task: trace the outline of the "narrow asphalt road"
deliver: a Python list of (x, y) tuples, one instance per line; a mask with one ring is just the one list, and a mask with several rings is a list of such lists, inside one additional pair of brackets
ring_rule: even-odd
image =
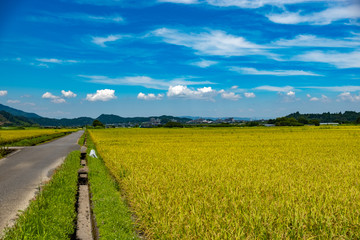
[(48, 143), (32, 147), (21, 148), (18, 152), (6, 158), (0, 159), (0, 235), (4, 228), (9, 224), (13, 224), (14, 220), (19, 210), (23, 210), (28, 206), (29, 202), (34, 196), (40, 184), (51, 176), (54, 169), (62, 163), (65, 158), (71, 151), (77, 150), (81, 147), (76, 143), (84, 131), (79, 131), (71, 134)]

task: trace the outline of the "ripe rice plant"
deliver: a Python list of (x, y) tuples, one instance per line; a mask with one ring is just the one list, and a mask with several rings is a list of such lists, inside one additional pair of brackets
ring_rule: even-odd
[(324, 128), (304, 127), (302, 128), (246, 128), (200, 129), (131, 129), (91, 130), (90, 134), (96, 145), (98, 151), (124, 191), (132, 210), (137, 217), (137, 224), (149, 239), (347, 239), (360, 239), (360, 127), (330, 127)]
[(72, 132), (78, 130), (76, 129), (28, 129), (24, 130), (0, 130), (0, 145), (11, 144), (20, 141), (24, 139), (28, 139), (35, 138), (40, 136), (51, 135), (68, 132)]

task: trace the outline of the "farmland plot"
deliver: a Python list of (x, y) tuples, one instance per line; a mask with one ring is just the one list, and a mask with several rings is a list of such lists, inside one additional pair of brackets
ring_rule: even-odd
[(105, 163), (117, 180), (137, 218), (138, 227), (151, 239), (341, 239), (360, 239), (360, 128), (352, 127), (330, 127), (324, 128), (304, 127), (302, 128), (262, 128), (182, 129), (129, 129), (91, 130), (90, 134)]
[(50, 135), (68, 132), (72, 132), (77, 130), (75, 129), (28, 129), (24, 130), (0, 130), (0, 145), (9, 144), (25, 139), (28, 139), (46, 135)]

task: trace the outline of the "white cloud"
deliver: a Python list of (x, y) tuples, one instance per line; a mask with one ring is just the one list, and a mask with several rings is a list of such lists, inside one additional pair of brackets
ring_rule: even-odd
[(311, 95), (309, 94), (305, 95), (309, 98), (311, 98)]
[(258, 70), (254, 68), (249, 68), (231, 67), (230, 70), (233, 71), (238, 72), (242, 74), (255, 75), (265, 75), (284, 76), (298, 76), (302, 75), (307, 76), (323, 76), (312, 72), (308, 72), (300, 70), (276, 70), (270, 71), (262, 70)]
[(118, 35), (109, 35), (106, 37), (92, 37), (92, 43), (93, 43), (102, 47), (107, 47), (106, 43), (111, 42), (117, 41), (118, 40), (122, 38), (124, 36)]
[(305, 35), (299, 35), (297, 36), (293, 39), (281, 39), (274, 42), (272, 43), (275, 45), (289, 47), (323, 47), (344, 48), (351, 48), (360, 46), (360, 39), (356, 37), (354, 38), (349, 38), (349, 40), (344, 40), (325, 38), (319, 37), (315, 35), (309, 35), (303, 34)]
[(63, 97), (68, 98), (74, 98), (78, 95), (76, 94), (69, 90), (69, 91), (62, 90), (61, 92)]
[(17, 104), (21, 102), (18, 100), (7, 100), (7, 103), (13, 104)]
[[(69, 63), (78, 63), (78, 61), (74, 60), (66, 60), (51, 58), (37, 58), (36, 61), (44, 63), (54, 63), (58, 64)], [(38, 66), (49, 66), (45, 64), (42, 64), (44, 65), (39, 64)]]
[(218, 63), (217, 61), (206, 60), (202, 59), (201, 61), (191, 63), (191, 65), (197, 66), (202, 68), (206, 68), (210, 66), (214, 65)]
[(235, 92), (230, 92), (220, 91), (221, 93), (221, 97), (225, 99), (236, 101), (241, 98), (243, 98), (238, 94), (233, 93)]
[(108, 89), (105, 89), (101, 90), (97, 90), (96, 93), (92, 94), (87, 94), (86, 99), (87, 100), (92, 102), (95, 101), (107, 101), (118, 98), (115, 95), (115, 90)]
[(232, 89), (237, 89), (238, 87), (239, 86), (235, 85), (230, 88)]
[(290, 91), (286, 93), (287, 96), (294, 97), (295, 96), (295, 92), (294, 91)]
[(252, 92), (245, 92), (244, 94), (246, 98), (254, 98), (257, 96)]
[(57, 96), (56, 96), (49, 92), (47, 92), (43, 94), (42, 97), (42, 98), (47, 99), (55, 99), (59, 97)]
[(227, 56), (234, 56), (257, 55), (265, 55), (275, 57), (275, 55), (270, 53), (265, 50), (265, 46), (255, 44), (246, 40), (245, 38), (228, 34), (226, 32), (218, 30), (211, 30), (206, 32), (196, 33), (192, 33), (182, 32), (176, 29), (160, 28), (152, 32), (152, 35), (159, 37), (165, 42), (171, 44), (183, 46), (196, 50), (198, 54), (204, 55)]
[(0, 90), (0, 97), (5, 96), (8, 94), (8, 91), (4, 90)]
[(156, 79), (146, 76), (131, 76), (116, 78), (112, 78), (105, 76), (96, 76), (78, 75), (81, 77), (89, 79), (89, 81), (95, 83), (99, 83), (111, 85), (124, 85), (137, 86), (141, 86), (154, 89), (167, 90), (169, 86), (180, 85), (195, 85), (212, 84), (216, 84), (208, 81), (190, 81), (185, 78), (181, 78), (169, 80)]
[(140, 92), (137, 97), (138, 99), (143, 100), (160, 100), (165, 96), (162, 94), (158, 94), (156, 95), (152, 93), (146, 94), (145, 94), (141, 92)]
[(325, 95), (321, 95), (321, 98), (315, 97), (311, 97), (308, 93), (309, 97), (308, 95), (309, 99), (310, 97), (309, 101), (314, 101), (312, 102), (316, 101), (314, 102), (318, 101), (325, 102), (330, 102), (330, 99)]
[(292, 60), (298, 61), (311, 62), (316, 62), (327, 63), (335, 66), (342, 69), (345, 68), (360, 68), (360, 53), (359, 51), (355, 51), (347, 53), (331, 52), (316, 51), (312, 51), (301, 55), (295, 56)]
[(290, 86), (280, 87), (264, 85), (265, 86), (260, 86), (253, 89), (256, 90), (262, 90), (266, 91), (281, 92), (288, 92), (294, 89), (294, 88)]
[(300, 14), (300, 12), (284, 12), (280, 14), (271, 14), (267, 15), (268, 19), (273, 22), (283, 24), (296, 24), (303, 23), (317, 25), (325, 25), (333, 23), (331, 22), (347, 19), (355, 19), (360, 17), (360, 5), (354, 4), (355, 5), (341, 6), (335, 6), (327, 9), (323, 11), (314, 13), (306, 14)]
[(214, 90), (210, 87), (197, 88), (196, 90), (189, 89), (187, 86), (181, 85), (177, 85), (175, 86), (170, 86), (168, 90), (167, 95), (168, 97), (179, 98), (198, 99), (212, 100), (213, 102), (213, 97), (217, 96), (217, 91)]
[(290, 103), (293, 102), (301, 100), (299, 99), (301, 98), (296, 98), (296, 94), (295, 92), (290, 90), (290, 91), (284, 92), (280, 92), (276, 93), (282, 98), (282, 102)]
[(51, 102), (56, 103), (64, 103), (66, 102), (65, 99), (62, 98), (58, 96), (56, 96), (49, 92), (47, 92), (43, 94), (42, 97), (44, 99), (51, 99)]
[(344, 92), (338, 95), (339, 98), (338, 101), (347, 101), (356, 102), (360, 101), (360, 95), (352, 94), (349, 92)]

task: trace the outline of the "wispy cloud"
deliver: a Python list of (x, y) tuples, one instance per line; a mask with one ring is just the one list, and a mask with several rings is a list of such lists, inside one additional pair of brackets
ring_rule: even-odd
[(103, 101), (103, 102), (118, 98), (115, 95), (115, 90), (107, 89), (103, 89), (101, 90), (97, 90), (96, 93), (92, 94), (87, 94), (86, 99), (88, 101), (92, 102), (99, 101)]
[(12, 104), (17, 104), (21, 102), (18, 100), (7, 100), (7, 103)]
[(137, 0), (134, 2), (135, 1), (121, 0), (66, 0), (72, 2), (74, 2), (80, 4), (84, 4), (102, 6), (115, 6), (136, 8), (146, 6), (153, 5), (154, 3), (154, 1), (150, 0)]
[(264, 55), (268, 56), (275, 57), (274, 55), (266, 51), (266, 46), (259, 45), (248, 41), (244, 38), (239, 36), (235, 36), (219, 30), (212, 30), (196, 33), (183, 32), (179, 30), (175, 29), (163, 28), (152, 31), (152, 35), (161, 38), (165, 42), (171, 44), (188, 47), (198, 52), (196, 54), (204, 55), (227, 56), (234, 56), (257, 55)]
[(265, 86), (260, 86), (253, 89), (256, 90), (270, 91), (275, 92), (288, 92), (293, 90), (295, 88), (291, 86), (278, 87), (276, 86), (263, 85)]
[[(102, 16), (96, 15), (78, 15), (78, 18), (81, 19), (93, 21), (97, 22), (108, 23), (122, 23), (125, 21), (124, 18), (119, 15)], [(73, 18), (76, 18), (76, 14), (75, 17)]]
[(331, 38), (327, 38), (319, 37), (315, 35), (299, 35), (292, 39), (281, 39), (274, 42), (273, 43), (274, 45), (288, 47), (317, 47), (324, 48), (322, 47), (333, 48), (350, 48), (359, 47), (360, 45), (360, 38), (356, 38), (352, 37), (347, 40)]
[(360, 53), (359, 51), (355, 51), (347, 53), (343, 53), (331, 51), (332, 52), (315, 51), (311, 51), (294, 57), (292, 60), (298, 61), (311, 62), (318, 62), (330, 64), (342, 69), (345, 68), (360, 68)]
[(243, 74), (252, 75), (264, 75), (283, 76), (323, 76), (323, 75), (312, 73), (314, 72), (308, 72), (300, 70), (275, 70), (271, 71), (263, 70), (258, 70), (254, 68), (247, 68), (241, 67), (243, 68), (237, 67), (230, 67), (230, 70), (233, 71)]
[[(221, 7), (229, 7), (250, 8), (260, 8), (266, 5), (278, 6), (280, 7), (284, 5), (297, 4), (311, 2), (313, 2), (313, 0), (158, 0), (158, 2), (167, 2), (176, 3), (191, 4), (206, 3), (210, 5)], [(317, 2), (324, 2), (327, 0), (317, 0)], [(334, 0), (334, 2), (340, 1), (342, 0)]]
[(305, 14), (301, 14), (301, 12), (284, 12), (280, 14), (276, 14), (272, 13), (267, 15), (268, 19), (273, 22), (283, 24), (297, 24), (304, 23), (302, 24), (325, 25), (330, 24), (333, 22), (346, 19), (356, 19), (360, 17), (360, 5), (356, 4), (345, 6), (335, 6), (319, 12)]
[(174, 3), (189, 4), (197, 4), (200, 2), (197, 0), (158, 0), (158, 2), (163, 2)]
[(323, 86), (308, 86), (306, 87), (300, 87), (298, 88), (311, 89), (317, 89), (330, 91), (335, 92), (351, 92), (360, 91), (360, 86), (329, 86), (331, 87)]
[(203, 68), (205, 68), (209, 67), (218, 63), (217, 61), (213, 61), (209, 60), (201, 59), (201, 61), (193, 62), (190, 64), (196, 66)]
[(105, 37), (94, 37), (93, 35), (91, 42), (102, 47), (107, 47), (106, 43), (111, 42), (113, 42), (118, 41), (118, 40), (123, 38), (123, 36), (121, 35), (109, 35)]
[(7, 90), (0, 90), (0, 97), (5, 96), (9, 93), (8, 92)]
[(52, 58), (36, 58), (36, 61), (43, 63), (52, 63), (56, 64), (73, 63), (77, 63), (80, 61), (72, 60), (67, 60)]
[(169, 86), (180, 85), (195, 85), (216, 84), (208, 81), (190, 81), (183, 78), (168, 80), (154, 79), (150, 77), (146, 76), (131, 76), (116, 78), (112, 78), (105, 76), (97, 76), (79, 75), (79, 77), (86, 78), (90, 82), (95, 83), (99, 83), (111, 85), (121, 85), (140, 86), (148, 88), (165, 90), (169, 88)]
[(113, 23), (117, 24), (121, 23), (121, 24), (125, 22), (124, 18), (118, 14), (106, 15), (94, 15), (82, 13), (62, 13), (64, 14), (57, 13), (56, 15), (50, 12), (38, 12), (37, 15), (28, 16), (27, 19), (31, 21), (38, 22), (64, 23), (69, 23), (76, 24), (77, 22), (81, 23), (85, 22), (102, 23), (102, 24), (107, 23)]
[(152, 93), (146, 94), (145, 94), (141, 92), (137, 95), (137, 99), (144, 100), (161, 100), (164, 96), (164, 94), (158, 94), (156, 95)]

